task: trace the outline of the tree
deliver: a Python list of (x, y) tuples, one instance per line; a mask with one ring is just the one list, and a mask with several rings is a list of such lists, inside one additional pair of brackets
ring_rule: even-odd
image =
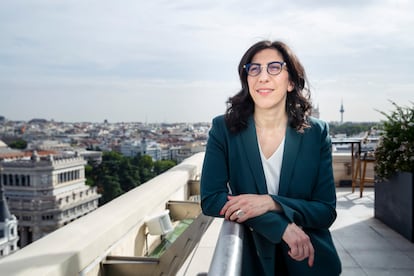
[(95, 186), (94, 169), (93, 165), (87, 164), (85, 166), (85, 173), (86, 181), (86, 185), (91, 186)]
[(169, 160), (158, 161), (154, 162), (150, 156), (146, 155), (138, 155), (133, 158), (124, 156), (117, 152), (103, 152), (102, 161), (100, 164), (89, 164), (85, 166), (86, 184), (92, 186), (96, 186), (98, 191), (102, 196), (100, 203), (103, 204), (151, 179), (157, 175), (162, 173), (176, 165), (176, 162)]
[(153, 169), (154, 169), (154, 163), (151, 156), (145, 155), (143, 155), (139, 160), (138, 166), (140, 175), (141, 182), (144, 183), (151, 179), (155, 176)]
[(330, 134), (332, 135), (341, 134), (345, 134), (349, 137), (350, 136), (352, 136), (369, 131), (372, 127), (376, 127), (380, 123), (374, 122), (361, 122), (357, 123), (347, 122), (346, 123), (340, 124), (340, 125), (332, 123), (329, 124)]
[(26, 149), (27, 145), (27, 142), (25, 140), (21, 139), (18, 139), (14, 141), (9, 144), (9, 147), (15, 149)]
[(100, 205), (102, 205), (108, 202), (122, 194), (123, 192), (120, 185), (118, 177), (114, 176), (106, 175), (103, 178), (101, 183), (102, 187), (102, 196), (100, 199)]
[(122, 162), (121, 163), (119, 168), (118, 175), (120, 180), (122, 191), (126, 192), (132, 189), (141, 184), (139, 172), (138, 167), (131, 164), (131, 159), (129, 158), (125, 158), (120, 161)]
[(157, 175), (161, 174), (166, 171), (175, 166), (176, 164), (176, 162), (171, 160), (159, 160), (161, 161), (156, 161), (154, 164), (154, 173)]
[(118, 175), (119, 170), (121, 161), (123, 157), (122, 155), (116, 152), (105, 152), (102, 157), (102, 161), (97, 167), (93, 167), (92, 171), (88, 171), (92, 174), (88, 176), (87, 183), (92, 182), (96, 186), (98, 191), (102, 196), (100, 200), (100, 205), (110, 201), (124, 192), (121, 187), (120, 182)]

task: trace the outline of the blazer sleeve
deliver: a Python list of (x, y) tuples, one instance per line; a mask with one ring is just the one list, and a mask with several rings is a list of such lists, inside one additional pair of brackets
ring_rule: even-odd
[(220, 117), (213, 118), (212, 126), (209, 133), (203, 165), (200, 183), (201, 191), (201, 205), (203, 213), (208, 216), (221, 217), (219, 213), (222, 208), (227, 201), (227, 196), (229, 192), (227, 185), (229, 180), (228, 155), (228, 144), (225, 142), (226, 130), (224, 129), (225, 125), (219, 123)]

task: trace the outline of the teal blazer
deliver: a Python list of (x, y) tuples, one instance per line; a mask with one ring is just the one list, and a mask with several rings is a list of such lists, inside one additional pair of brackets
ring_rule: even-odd
[[(341, 263), (331, 237), (329, 228), (336, 219), (336, 194), (333, 176), (331, 142), (327, 124), (320, 120), (310, 117), (310, 128), (305, 129), (303, 134), (290, 127), (286, 129), (285, 142), (278, 195), (271, 195), (273, 199), (281, 205), (283, 212), (269, 212), (244, 222), (243, 256), (242, 275), (330, 275), (339, 275), (341, 271)], [(219, 212), (226, 202), (228, 193), (235, 195), (244, 194), (268, 194), (266, 182), (261, 160), (253, 118), (249, 118), (247, 128), (241, 132), (236, 134), (230, 133), (225, 123), (223, 114), (213, 119), (208, 139), (201, 177), (201, 203), (203, 214), (220, 218)], [(307, 260), (301, 261), (295, 261), (287, 255), (289, 249), (286, 243), (281, 239), (287, 225), (292, 222), (300, 226), (309, 235), (315, 250), (315, 258), (313, 267), (308, 267)], [(288, 270), (288, 274), (281, 272), (283, 267)]]

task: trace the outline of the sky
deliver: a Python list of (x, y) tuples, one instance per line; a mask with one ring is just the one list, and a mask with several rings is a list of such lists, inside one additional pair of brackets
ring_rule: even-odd
[(145, 122), (154, 123), (169, 122), (210, 122), (212, 118), (225, 112), (227, 99), (240, 90), (237, 66), (244, 52), (253, 44), (261, 40), (282, 40), (290, 46), (304, 65), (309, 80), (313, 105), (319, 107), (321, 119), (331, 122), (340, 120), (341, 101), (344, 107), (344, 121), (366, 122), (386, 119), (379, 111), (392, 111), (391, 100), (402, 106), (414, 102), (414, 0), (354, 0), (342, 1), (320, 0), (273, 1), (227, 0), (70, 0), (64, 1), (48, 0), (0, 1), (0, 114), (10, 120), (29, 120), (33, 118), (71, 122)]

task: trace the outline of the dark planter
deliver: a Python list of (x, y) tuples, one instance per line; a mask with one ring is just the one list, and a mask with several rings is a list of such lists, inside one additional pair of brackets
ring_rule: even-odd
[(375, 197), (374, 206), (375, 218), (380, 220), (389, 227), (399, 233), (412, 242), (414, 242), (414, 190), (413, 173), (403, 172), (395, 175), (388, 181), (379, 182), (375, 184)]

